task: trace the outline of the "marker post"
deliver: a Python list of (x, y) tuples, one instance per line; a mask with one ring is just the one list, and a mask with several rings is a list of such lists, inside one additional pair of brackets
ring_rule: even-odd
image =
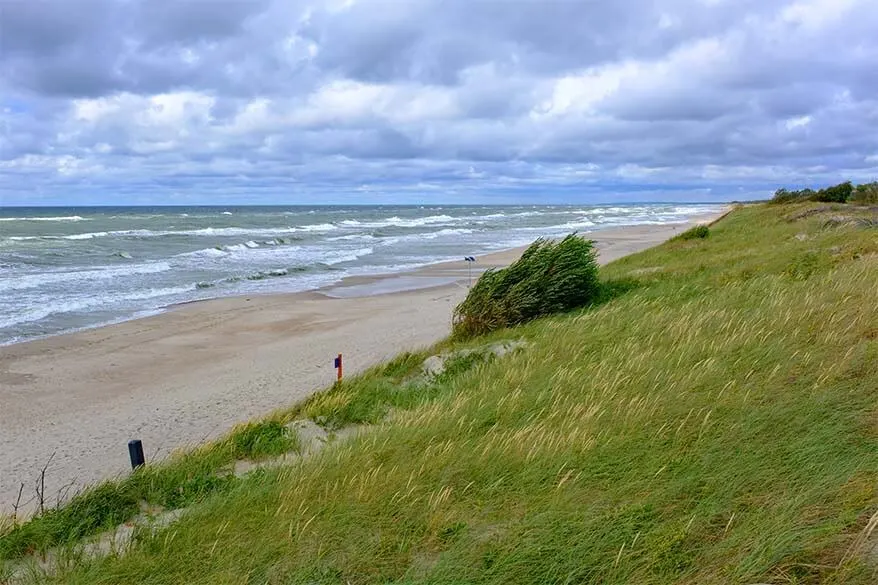
[(334, 360), (334, 366), (337, 370), (337, 383), (341, 383), (343, 375), (343, 358), (340, 352)]

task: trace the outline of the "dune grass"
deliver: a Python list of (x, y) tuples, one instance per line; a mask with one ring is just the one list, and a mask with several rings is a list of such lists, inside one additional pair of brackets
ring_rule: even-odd
[(125, 556), (78, 562), (49, 581), (69, 583), (357, 583), (602, 583), (823, 583), (868, 584), (878, 579), (872, 517), (878, 510), (878, 245), (876, 230), (852, 225), (826, 227), (824, 214), (811, 204), (740, 208), (710, 229), (710, 237), (675, 241), (605, 266), (602, 277), (625, 285), (626, 292), (599, 306), (493, 334), (525, 338), (530, 344), (520, 353), (468, 366), (428, 399), (387, 386), (341, 387), (310, 404), (317, 416), (374, 422), (391, 407), (394, 416), (357, 438), (333, 445), (296, 465), (268, 470), (199, 500), (181, 520), (158, 533), (144, 535)]
[(686, 240), (703, 239), (709, 237), (710, 231), (709, 227), (705, 225), (697, 225), (675, 236), (672, 241)]
[(516, 325), (541, 317), (585, 306), (594, 301), (600, 290), (596, 252), (590, 240), (572, 234), (559, 241), (539, 239), (526, 249), (518, 260), (505, 268), (485, 272), (471, 289), (466, 298), (453, 312), (453, 338), (467, 339), (499, 329)]
[(389, 362), (375, 367), (301, 403), (277, 411), (264, 419), (235, 427), (227, 436), (193, 450), (176, 453), (166, 460), (154, 462), (119, 480), (103, 482), (76, 495), (63, 505), (17, 523), (6, 518), (0, 525), (0, 584), (4, 583), (3, 563), (31, 555), (41, 556), (51, 550), (66, 549), (65, 554), (75, 556), (74, 548), (82, 539), (114, 528), (138, 515), (144, 507), (154, 510), (177, 510), (197, 504), (208, 496), (224, 492), (255, 478), (238, 478), (231, 472), (234, 462), (242, 460), (257, 461), (301, 450), (297, 436), (285, 424), (295, 419), (311, 418), (330, 431), (353, 425), (371, 424), (380, 421), (394, 408), (411, 408), (438, 395), (453, 378), (488, 358), (483, 354), (475, 353), (465, 359), (452, 360), (443, 375), (425, 383), (417, 377), (427, 353), (403, 353)]
[(231, 489), (237, 480), (233, 475), (221, 471), (239, 458), (256, 460), (298, 449), (297, 440), (278, 419), (267, 419), (237, 427), (223, 439), (189, 452), (181, 452), (162, 462), (148, 465), (120, 480), (105, 482), (85, 490), (60, 507), (47, 510), (42, 514), (18, 524), (9, 523), (0, 533), (0, 563), (34, 553), (44, 553), (54, 547), (71, 545), (83, 538), (112, 528), (136, 516), (143, 506), (172, 510), (192, 505), (213, 494)]

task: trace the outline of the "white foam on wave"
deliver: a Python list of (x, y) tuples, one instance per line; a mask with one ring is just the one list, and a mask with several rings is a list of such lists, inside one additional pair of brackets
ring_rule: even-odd
[(255, 242), (244, 243), (193, 251), (177, 255), (180, 260), (186, 259), (197, 264), (199, 258), (208, 263), (231, 267), (237, 265), (252, 267), (265, 267), (282, 263), (303, 266), (321, 263), (328, 265), (354, 260), (374, 252), (372, 246), (354, 249), (334, 249), (319, 245), (311, 246), (260, 246)]
[(31, 217), (8, 217), (0, 218), (0, 222), (25, 221), (62, 221), (67, 222), (84, 221), (88, 221), (87, 219), (77, 215), (72, 216), (46, 217), (35, 216)]
[(78, 240), (91, 239), (99, 237), (105, 237), (111, 234), (108, 232), (96, 232), (92, 233), (87, 233), (64, 236), (63, 235), (63, 239), (72, 240)]
[(576, 220), (571, 222), (556, 226), (552, 229), (578, 229), (592, 227), (596, 225), (596, 223), (586, 218), (580, 218)]
[(102, 294), (98, 296), (71, 298), (60, 300), (47, 298), (42, 302), (33, 304), (26, 310), (4, 315), (0, 320), (0, 329), (39, 321), (56, 314), (71, 313), (90, 309), (94, 307), (108, 308), (120, 303), (148, 300), (182, 294), (194, 290), (194, 285), (147, 289), (129, 293), (119, 294)]
[(426, 232), (381, 238), (382, 245), (392, 245), (404, 242), (412, 242), (438, 239), (451, 236), (456, 236), (470, 234), (474, 233), (474, 230), (466, 228), (447, 228), (433, 232)]
[(90, 232), (58, 236), (54, 235), (14, 236), (6, 238), (15, 241), (38, 240), (87, 240), (96, 238), (115, 237), (131, 237), (144, 238), (168, 236), (196, 236), (215, 237), (238, 236), (276, 236), (287, 235), (299, 232), (314, 232), (329, 231), (337, 229), (333, 224), (321, 224), (282, 228), (247, 228), (233, 227), (217, 228), (211, 227), (192, 230), (147, 230), (143, 229)]
[(9, 291), (36, 288), (48, 284), (73, 282), (111, 279), (144, 274), (153, 274), (171, 270), (170, 263), (162, 261), (149, 263), (120, 266), (107, 266), (84, 268), (62, 271), (23, 274), (6, 278), (0, 281), (0, 291)]
[(320, 261), (324, 264), (329, 265), (333, 265), (345, 262), (354, 261), (364, 256), (375, 253), (373, 247), (367, 247), (355, 250), (347, 251), (342, 251), (326, 254)]
[(226, 251), (220, 248), (215, 247), (213, 248), (207, 248), (179, 254), (176, 256), (181, 257), (222, 257), (227, 255)]
[(496, 220), (545, 215), (544, 211), (528, 211), (512, 213), (503, 212), (480, 215), (475, 212), (468, 216), (460, 216), (456, 217), (445, 214), (435, 215), (416, 218), (403, 218), (396, 216), (374, 221), (344, 220), (337, 223), (338, 226), (349, 227), (380, 228), (385, 227), (416, 227), (453, 224), (461, 222), (484, 223)]
[(327, 238), (327, 241), (373, 241), (379, 239), (370, 234), (350, 234), (343, 236), (339, 236)]
[(293, 229), (296, 231), (314, 232), (319, 231), (329, 231), (337, 229), (337, 226), (327, 223), (320, 224), (301, 226)]
[(337, 226), (350, 227), (378, 228), (387, 227), (419, 227), (429, 225), (446, 224), (461, 221), (467, 221), (471, 218), (463, 217), (453, 217), (445, 214), (416, 218), (402, 218), (398, 216), (394, 216), (387, 218), (374, 221), (344, 220), (338, 222)]
[(402, 219), (398, 217), (392, 217), (387, 219), (388, 224), (403, 227), (417, 227), (427, 225), (440, 224), (464, 220), (466, 218), (456, 218), (442, 214), (444, 215), (429, 216), (421, 218), (406, 219)]

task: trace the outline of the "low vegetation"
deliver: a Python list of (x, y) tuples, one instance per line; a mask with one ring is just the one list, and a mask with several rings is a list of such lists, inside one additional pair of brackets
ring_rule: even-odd
[(301, 446), (287, 423), (303, 417), (312, 418), (330, 432), (352, 426), (379, 422), (393, 409), (415, 407), (439, 395), (454, 378), (492, 357), (483, 351), (473, 351), (463, 356), (449, 359), (442, 374), (429, 379), (419, 375), (427, 353), (405, 353), (393, 360), (336, 385), (303, 403), (275, 413), (267, 419), (236, 427), (227, 437), (196, 450), (177, 454), (168, 459), (141, 468), (122, 480), (105, 482), (76, 495), (62, 506), (46, 510), (34, 517), (21, 522), (6, 520), (0, 527), (0, 584), (4, 583), (3, 564), (30, 555), (44, 556), (47, 552), (60, 549), (65, 557), (74, 555), (73, 548), (84, 538), (108, 531), (131, 520), (145, 509), (160, 512), (189, 508), (209, 496), (249, 488), (263, 480), (264, 472), (247, 477), (236, 477), (233, 463), (241, 461), (257, 461), (301, 451)]
[(782, 188), (776, 191), (771, 202), (777, 204), (801, 203), (807, 201), (813, 201), (829, 203), (853, 203), (866, 205), (878, 203), (878, 182), (863, 184), (855, 186), (850, 182), (846, 182), (817, 190), (808, 188), (800, 190), (789, 190)]
[(872, 183), (857, 185), (851, 198), (851, 202), (854, 203), (864, 205), (878, 204), (878, 182), (872, 182)]
[[(126, 554), (72, 561), (42, 580), (75, 584), (138, 583), (406, 583), (798, 584), (815, 583), (866, 585), (878, 581), (878, 306), (874, 298), (878, 272), (878, 246), (870, 209), (848, 209), (845, 216), (864, 221), (828, 222), (839, 213), (830, 205), (798, 203), (782, 207), (766, 205), (742, 207), (709, 229), (709, 237), (680, 238), (601, 268), (605, 302), (438, 348), (446, 352), (513, 338), (526, 341), (524, 348), (498, 359), (462, 359), (441, 381), (417, 381), (424, 354), (407, 355), (338, 386), (283, 416), (310, 416), (333, 428), (355, 423), (374, 425), (367, 431), (287, 466), (271, 467), (189, 500), (189, 511), (170, 527), (139, 535)], [(125, 481), (146, 482), (147, 472)]]
[(704, 239), (709, 237), (710, 231), (709, 227), (705, 225), (697, 225), (679, 234), (672, 239), (671, 241)]
[(296, 440), (278, 420), (267, 420), (240, 426), (224, 439), (194, 451), (179, 454), (159, 465), (148, 465), (122, 480), (103, 483), (76, 495), (63, 506), (45, 511), (36, 517), (22, 523), (9, 523), (6, 529), (0, 532), (0, 561), (18, 558), (26, 554), (43, 553), (53, 547), (69, 545), (84, 537), (109, 529), (132, 518), (145, 506), (163, 510), (171, 510), (189, 506), (215, 493), (229, 490), (237, 480), (233, 475), (221, 472), (236, 460), (245, 459), (257, 460), (297, 448)]
[(469, 338), (552, 314), (582, 307), (593, 301), (599, 295), (598, 269), (596, 254), (591, 242), (575, 235), (571, 235), (558, 242), (540, 239), (530, 246), (516, 262), (506, 268), (488, 271), (481, 276), (464, 301), (455, 309), (453, 333), (456, 338)]

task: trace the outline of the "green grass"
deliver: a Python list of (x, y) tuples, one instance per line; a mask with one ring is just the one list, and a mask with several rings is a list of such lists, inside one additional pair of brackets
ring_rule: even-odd
[(873, 182), (871, 183), (858, 185), (851, 197), (850, 202), (860, 205), (873, 205), (878, 204), (878, 182)]
[(348, 425), (371, 424), (381, 421), (393, 408), (410, 408), (434, 396), (438, 389), (424, 387), (416, 381), (416, 377), (427, 354), (423, 353), (405, 353), (384, 365), (374, 368), (364, 375), (348, 379), (326, 391), (312, 396), (302, 408), (302, 413), (331, 431)]
[(673, 241), (682, 240), (704, 239), (709, 237), (710, 231), (708, 226), (702, 225), (697, 225), (679, 234), (673, 238)]
[(132, 518), (139, 513), (142, 504), (168, 509), (177, 509), (192, 505), (213, 494), (231, 489), (237, 481), (235, 477), (223, 471), (237, 459), (259, 459), (298, 449), (297, 438), (289, 433), (280, 420), (270, 419), (237, 427), (226, 438), (191, 452), (177, 454), (166, 461), (143, 467), (123, 480), (106, 482), (93, 487), (74, 497), (62, 507), (48, 510), (43, 514), (18, 525), (8, 525), (0, 534), (0, 562), (32, 553), (44, 553), (51, 548), (68, 546), (84, 537), (110, 529)]
[(144, 535), (127, 555), (79, 562), (49, 581), (69, 583), (333, 583), (561, 583), (642, 584), (811, 583), (864, 584), (877, 582), (876, 562), (857, 541), (878, 506), (878, 241), (875, 230), (851, 225), (824, 228), (827, 211), (814, 213), (814, 204), (742, 207), (711, 228), (709, 238), (675, 241), (607, 265), (601, 276), (625, 292), (596, 307), (497, 332), (481, 344), (504, 336), (527, 339), (528, 347), (507, 357), (468, 365), (426, 395), (405, 386), (421, 357), (402, 357), (385, 371), (367, 374), (382, 385), (351, 380), (301, 408), (339, 423), (384, 421), (371, 430), (288, 467), (271, 469), (200, 499), (180, 521), (158, 533)]

